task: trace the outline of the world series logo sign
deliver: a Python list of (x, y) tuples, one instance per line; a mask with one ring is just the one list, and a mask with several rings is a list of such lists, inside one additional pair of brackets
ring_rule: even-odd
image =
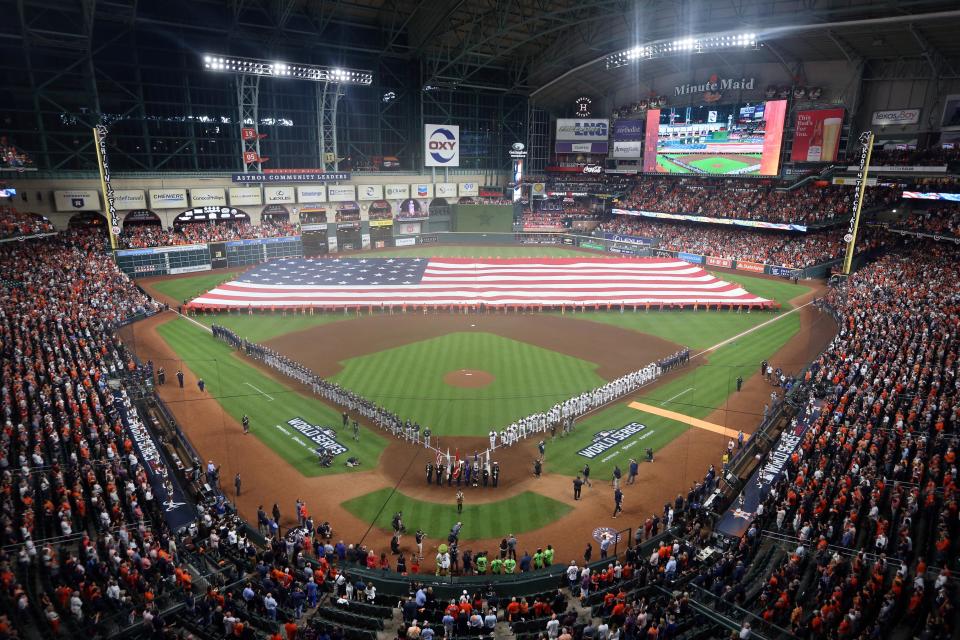
[(599, 432), (594, 435), (592, 443), (588, 446), (578, 451), (577, 454), (586, 458), (592, 459), (625, 441), (635, 436), (646, 429), (646, 425), (634, 422), (632, 422), (618, 429), (612, 430), (604, 430)]
[(427, 124), (425, 128), (425, 167), (459, 167), (460, 152), (459, 137), (459, 126)]
[(290, 426), (334, 457), (347, 452), (348, 448), (337, 441), (335, 431), (331, 429), (309, 423), (301, 417), (297, 417), (287, 421)]

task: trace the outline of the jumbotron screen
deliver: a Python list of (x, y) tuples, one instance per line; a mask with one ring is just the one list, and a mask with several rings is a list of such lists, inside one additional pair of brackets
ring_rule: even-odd
[(784, 99), (747, 105), (708, 105), (647, 111), (646, 118), (644, 172), (719, 175), (777, 175), (787, 103)]

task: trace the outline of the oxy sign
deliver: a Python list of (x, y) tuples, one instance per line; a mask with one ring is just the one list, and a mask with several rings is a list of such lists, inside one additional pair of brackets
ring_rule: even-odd
[(460, 152), (459, 135), (459, 126), (447, 125), (425, 124), (425, 167), (459, 167)]

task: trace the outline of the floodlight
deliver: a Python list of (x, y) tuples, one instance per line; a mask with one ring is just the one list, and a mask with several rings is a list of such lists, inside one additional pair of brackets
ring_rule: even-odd
[(203, 60), (204, 69), (217, 72), (231, 72), (239, 74), (279, 77), (287, 77), (318, 82), (326, 82), (344, 84), (372, 85), (373, 71), (337, 68), (314, 65), (292, 64), (276, 61), (271, 61), (237, 57), (222, 57), (215, 55), (204, 55)]

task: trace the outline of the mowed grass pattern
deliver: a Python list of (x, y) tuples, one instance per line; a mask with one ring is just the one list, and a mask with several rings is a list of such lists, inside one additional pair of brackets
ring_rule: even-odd
[(592, 312), (574, 315), (578, 318), (612, 325), (656, 336), (695, 349), (708, 348), (791, 309), (790, 300), (809, 291), (809, 287), (784, 280), (776, 280), (726, 273), (712, 273), (718, 278), (739, 284), (752, 293), (781, 304), (781, 312), (763, 311), (743, 312), (694, 310), (635, 312)]
[[(706, 364), (694, 361), (689, 372), (672, 381), (640, 394), (636, 400), (704, 420), (716, 409), (725, 408), (727, 398), (736, 391), (736, 378), (741, 375), (745, 380), (758, 371), (760, 362), (781, 348), (800, 330), (800, 320), (798, 314), (792, 314), (732, 342), (708, 354)], [(632, 399), (615, 404), (580, 421), (573, 436), (548, 444), (546, 460), (548, 471), (575, 475), (589, 461), (594, 478), (610, 479), (615, 463), (625, 470), (630, 456), (640, 460), (645, 449), (651, 446), (655, 452), (688, 429), (688, 425), (633, 409), (628, 406)], [(617, 429), (633, 421), (647, 425), (646, 431), (592, 460), (579, 456), (577, 451), (589, 445), (594, 435), (600, 431)], [(757, 422), (764, 408), (760, 405), (749, 414), (728, 413), (725, 426), (734, 429)], [(806, 363), (775, 363), (789, 372), (799, 371)], [(717, 458), (725, 443), (718, 437)]]
[[(216, 401), (238, 424), (245, 413), (251, 420), (251, 433), (270, 447), (305, 476), (312, 476), (353, 471), (344, 466), (346, 458), (352, 455), (359, 457), (363, 464), (354, 470), (360, 471), (375, 466), (387, 441), (377, 433), (361, 427), (360, 442), (355, 442), (350, 434), (340, 433), (336, 439), (350, 450), (337, 457), (332, 468), (319, 467), (313, 444), (287, 424), (288, 420), (301, 417), (312, 424), (326, 426), (339, 431), (341, 420), (339, 412), (311, 397), (303, 395), (262, 373), (205, 330), (184, 319), (178, 319), (159, 326), (158, 333), (174, 350), (180, 359), (175, 362), (154, 362), (158, 366), (164, 366), (167, 372), (167, 388), (176, 391), (176, 368), (182, 365), (204, 380), (209, 400), (183, 400), (188, 403)], [(244, 438), (238, 425), (235, 431), (223, 431), (226, 438)], [(168, 404), (176, 406), (178, 399), (167, 399)]]
[[(430, 427), (436, 435), (486, 435), (491, 428), (500, 428), (523, 416), (548, 408), (553, 404), (604, 382), (596, 372), (596, 365), (570, 356), (485, 332), (459, 332), (343, 361), (343, 370), (333, 378), (336, 382), (394, 411), (404, 419), (408, 418)], [(463, 369), (483, 370), (495, 377), (489, 386), (475, 388), (454, 387), (443, 382), (447, 373)]]
[[(437, 545), (444, 543), (450, 530), (457, 521), (462, 521), (461, 540), (499, 538), (509, 533), (519, 534), (538, 529), (566, 515), (572, 509), (568, 505), (543, 495), (528, 491), (495, 503), (470, 504), (471, 493), (479, 490), (466, 490), (463, 513), (457, 514), (454, 488), (435, 488), (438, 502), (419, 500), (386, 488), (343, 502), (342, 506), (355, 516), (384, 530), (391, 530), (392, 516), (401, 510), (408, 536), (421, 527), (428, 538), (424, 553), (435, 551)], [(523, 550), (523, 540), (519, 539), (519, 545)]]

